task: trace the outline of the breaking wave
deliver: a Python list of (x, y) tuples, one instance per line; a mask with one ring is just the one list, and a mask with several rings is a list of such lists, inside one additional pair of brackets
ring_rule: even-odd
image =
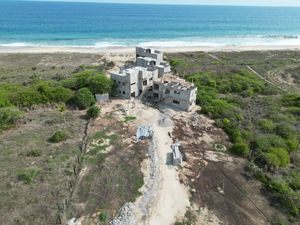
[(108, 48), (127, 47), (140, 46), (163, 47), (196, 47), (207, 46), (211, 47), (230, 46), (258, 46), (262, 45), (271, 46), (300, 46), (300, 36), (296, 35), (245, 35), (243, 36), (234, 36), (212, 37), (195, 37), (185, 38), (163, 39), (130, 39), (106, 41), (96, 40), (91, 40), (87, 43), (82, 43), (81, 40), (77, 40), (72, 39), (72, 42), (64, 41), (65, 42), (47, 41), (47, 40), (36, 43), (28, 42), (21, 42), (1, 43), (0, 39), (0, 47), (24, 47), (22, 48), (31, 47), (64, 47), (89, 48), (94, 48), (99, 49)]

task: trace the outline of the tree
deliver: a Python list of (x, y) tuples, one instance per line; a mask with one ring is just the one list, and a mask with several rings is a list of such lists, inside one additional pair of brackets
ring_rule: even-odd
[(93, 95), (89, 89), (87, 88), (80, 88), (75, 94), (73, 98), (73, 103), (80, 109), (85, 109), (90, 106), (91, 106), (95, 103), (95, 99)]
[(90, 90), (93, 94), (99, 94), (110, 93), (112, 90), (113, 82), (104, 75), (100, 74), (91, 77), (88, 82), (89, 83), (88, 86)]
[(101, 109), (97, 106), (91, 106), (87, 111), (87, 116), (90, 118), (94, 118), (98, 117), (98, 116), (100, 113)]

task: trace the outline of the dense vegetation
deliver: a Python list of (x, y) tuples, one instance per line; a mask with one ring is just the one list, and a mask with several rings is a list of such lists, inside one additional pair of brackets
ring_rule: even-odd
[(87, 116), (90, 118), (95, 118), (100, 114), (101, 110), (98, 106), (94, 106), (90, 107), (87, 111)]
[[(224, 129), (228, 135), (233, 144), (230, 150), (232, 153), (249, 159), (249, 168), (265, 185), (288, 213), (294, 217), (300, 217), (300, 172), (299, 168), (300, 164), (299, 140), (300, 96), (293, 94), (287, 94), (268, 84), (247, 70), (240, 69), (231, 72), (219, 73), (201, 72), (185, 76), (189, 81), (193, 81), (198, 88), (197, 99), (197, 103), (202, 107), (201, 112), (208, 115), (216, 121), (216, 125)], [(180, 71), (181, 67), (185, 67), (186, 62), (180, 59), (170, 61), (176, 71)]]
[(113, 83), (100, 72), (93, 70), (86, 70), (74, 74), (69, 78), (57, 81), (57, 80), (46, 81), (33, 79), (29, 84), (24, 85), (12, 83), (0, 83), (0, 131), (15, 125), (17, 121), (21, 118), (23, 108), (30, 108), (36, 105), (58, 103), (65, 103), (71, 106), (74, 106), (80, 109), (85, 109), (95, 104), (95, 98), (94, 94), (109, 93), (112, 91)]

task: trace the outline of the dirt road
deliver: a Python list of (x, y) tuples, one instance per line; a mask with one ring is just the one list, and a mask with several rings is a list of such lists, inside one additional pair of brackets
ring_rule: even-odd
[[(189, 196), (187, 188), (179, 181), (178, 173), (175, 167), (167, 164), (167, 157), (171, 152), (172, 139), (169, 137), (168, 132), (173, 130), (173, 124), (169, 113), (163, 113), (155, 109), (146, 107), (139, 102), (135, 100), (135, 108), (130, 110), (130, 115), (134, 115), (138, 117), (137, 123), (149, 125), (153, 127), (154, 134), (153, 141), (154, 158), (150, 159), (152, 162), (148, 160), (148, 165), (144, 172), (145, 174), (145, 186), (142, 190), (142, 195), (135, 203), (138, 208), (137, 211), (137, 220), (138, 224), (153, 225), (166, 225), (173, 224), (177, 221), (183, 218), (187, 208), (189, 205)], [(146, 208), (147, 209), (146, 214), (141, 211)], [(157, 170), (157, 174), (153, 174), (156, 168)], [(148, 176), (150, 172), (154, 176)], [(154, 161), (156, 165), (152, 165)]]

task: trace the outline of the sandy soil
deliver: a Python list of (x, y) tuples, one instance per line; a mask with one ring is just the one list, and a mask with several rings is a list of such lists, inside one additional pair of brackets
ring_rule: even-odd
[[(137, 211), (137, 217), (138, 224), (157, 225), (166, 225), (173, 224), (184, 217), (186, 211), (189, 204), (189, 196), (187, 188), (180, 181), (176, 168), (167, 164), (167, 156), (171, 151), (170, 145), (173, 143), (171, 138), (168, 136), (168, 132), (173, 130), (173, 123), (170, 118), (170, 115), (163, 113), (156, 109), (146, 107), (135, 99), (134, 104), (135, 106), (129, 110), (129, 114), (135, 116), (139, 119), (134, 123), (140, 124), (151, 125), (154, 131), (154, 137), (155, 149), (158, 159), (158, 170), (159, 177), (157, 185), (153, 184), (153, 189), (155, 189), (150, 196), (146, 196), (142, 195), (135, 203), (138, 208)], [(147, 204), (148, 212), (146, 216), (140, 209), (142, 202)], [(145, 174), (146, 179), (145, 183), (147, 186), (147, 174)], [(153, 198), (148, 201), (147, 202), (147, 197)]]
[[(55, 46), (53, 47), (0, 47), (0, 53), (55, 53), (60, 52), (95, 53), (110, 55), (111, 54), (129, 54), (134, 53), (134, 47), (113, 47), (105, 48), (83, 47), (73, 47)], [(170, 47), (148, 46), (154, 48), (159, 49), (167, 53), (185, 52), (202, 51), (212, 52), (227, 51), (255, 51), (260, 50), (264, 51), (271, 50), (300, 50), (300, 45), (251, 45), (247, 46), (231, 45), (226, 46), (192, 46)]]

